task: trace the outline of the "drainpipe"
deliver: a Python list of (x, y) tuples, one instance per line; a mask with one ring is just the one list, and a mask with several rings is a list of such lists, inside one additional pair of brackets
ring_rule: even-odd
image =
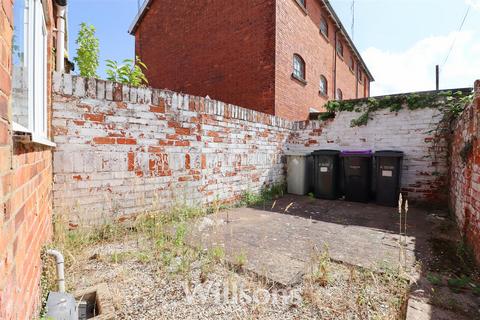
[(65, 65), (64, 61), (65, 55), (65, 14), (66, 10), (67, 0), (55, 0), (57, 12), (57, 33), (56, 56), (56, 71), (61, 73), (65, 72)]
[(334, 36), (334, 46), (333, 44), (334, 50), (334, 57), (333, 76), (333, 100), (337, 99), (336, 98), (337, 83), (337, 77), (336, 73), (337, 69), (337, 37), (338, 31), (335, 31)]
[(65, 291), (65, 287), (64, 266), (64, 257), (59, 251), (51, 249), (47, 250), (47, 254), (51, 255), (51, 256), (55, 257), (56, 263), (57, 279), (58, 285), (58, 289), (60, 293), (64, 293)]

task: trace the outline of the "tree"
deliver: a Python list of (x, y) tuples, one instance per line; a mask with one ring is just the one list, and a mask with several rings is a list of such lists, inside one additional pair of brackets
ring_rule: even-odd
[(78, 66), (79, 71), (81, 76), (86, 77), (98, 77), (96, 72), (99, 65), (99, 41), (95, 34), (95, 27), (92, 25), (88, 25), (84, 22), (85, 23), (81, 23), (80, 28), (76, 42), (77, 46), (77, 55), (74, 59)]

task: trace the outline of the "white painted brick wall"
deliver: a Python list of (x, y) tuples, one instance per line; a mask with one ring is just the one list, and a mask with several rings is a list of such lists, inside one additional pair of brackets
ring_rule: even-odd
[(177, 202), (196, 204), (237, 200), (246, 190), (257, 191), (264, 186), (285, 181), (285, 150), (308, 152), (321, 148), (338, 149), (394, 149), (406, 152), (402, 185), (412, 199), (423, 200), (439, 199), (445, 195), (445, 181), (447, 169), (445, 140), (439, 142), (434, 146), (433, 132), (442, 115), (434, 109), (423, 109), (415, 111), (402, 110), (397, 113), (383, 112), (375, 114), (367, 126), (351, 128), (349, 122), (360, 114), (343, 112), (332, 121), (291, 122), (280, 118), (216, 101), (181, 94), (169, 91), (146, 88), (131, 88), (99, 80), (86, 80), (76, 76), (55, 74), (53, 100), (53, 119), (54, 141), (58, 144), (54, 154), (54, 205), (57, 211), (65, 211), (73, 222), (94, 223), (100, 220), (148, 211), (154, 207), (158, 209), (166, 208)]
[(287, 144), (287, 150), (294, 152), (309, 152), (319, 149), (354, 150), (399, 150), (405, 153), (403, 164), (402, 187), (403, 192), (408, 195), (410, 199), (418, 201), (428, 201), (435, 200), (445, 204), (447, 196), (447, 186), (448, 164), (447, 160), (448, 142), (444, 139), (439, 139), (435, 133), (443, 116), (437, 109), (429, 108), (418, 109), (414, 111), (403, 108), (397, 113), (382, 111), (372, 114), (367, 126), (351, 127), (351, 121), (358, 118), (361, 114), (356, 112), (341, 112), (337, 114), (334, 120), (298, 122), (294, 124), (294, 132)]

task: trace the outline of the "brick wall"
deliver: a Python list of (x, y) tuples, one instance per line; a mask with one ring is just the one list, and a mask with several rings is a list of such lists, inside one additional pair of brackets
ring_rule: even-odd
[(446, 140), (434, 136), (432, 132), (443, 117), (438, 109), (427, 108), (410, 111), (405, 108), (396, 113), (378, 111), (366, 126), (351, 128), (349, 122), (361, 114), (354, 112), (340, 112), (333, 121), (290, 122), (277, 117), (207, 99), (148, 88), (138, 89), (99, 80), (86, 80), (82, 78), (56, 74), (54, 84), (54, 131), (57, 147), (54, 156), (54, 207), (69, 213), (74, 223), (134, 214), (156, 207), (165, 208), (177, 201), (194, 204), (237, 200), (245, 190), (257, 191), (264, 185), (284, 181), (284, 151), (311, 151), (321, 148), (356, 149), (396, 149), (406, 152), (402, 185), (404, 191), (413, 200), (446, 204), (447, 192), (446, 184), (448, 173)]
[[(308, 118), (309, 108), (316, 108), (319, 112), (326, 101), (335, 99), (335, 83), (343, 92), (344, 99), (353, 99), (369, 96), (369, 92), (364, 92), (364, 85), (361, 81), (357, 84), (355, 72), (348, 67), (347, 62), (353, 55), (352, 49), (347, 45), (347, 41), (343, 38), (325, 8), (320, 4), (324, 1), (312, 0), (306, 0), (306, 12), (300, 7), (296, 0), (277, 0), (276, 27), (276, 65), (275, 88), (275, 105), (276, 115), (291, 119), (303, 120)], [(291, 78), (294, 54), (299, 54), (306, 61), (306, 85)], [(328, 38), (323, 36), (318, 29), (322, 17), (326, 19), (329, 26)], [(324, 96), (319, 93), (321, 75), (325, 76), (328, 82), (328, 95)], [(335, 42), (336, 37), (340, 38), (344, 46), (344, 58), (336, 55)], [(355, 57), (355, 69), (358, 65), (358, 61)], [(367, 78), (363, 69), (363, 79)]]
[(450, 183), (450, 207), (456, 218), (460, 229), (467, 242), (474, 250), (477, 261), (480, 265), (480, 140), (480, 81), (475, 82), (475, 93), (476, 97), (473, 103), (464, 112), (454, 125), (450, 154), (451, 154)]
[(54, 205), (59, 211), (66, 210), (73, 222), (97, 222), (101, 219), (139, 213), (154, 207), (162, 209), (176, 202), (192, 204), (210, 203), (215, 200), (226, 201), (237, 200), (245, 190), (257, 191), (264, 185), (284, 181), (284, 169), (283, 148), (288, 137), (292, 123), (276, 117), (216, 101), (161, 90), (129, 88), (98, 80), (88, 80), (68, 75), (55, 75), (54, 94), (54, 118), (53, 123), (57, 147), (54, 154)]
[(196, 1), (154, 0), (136, 32), (136, 52), (149, 68), (146, 73), (151, 85), (156, 88), (165, 88), (176, 91), (216, 99), (272, 114), (274, 113), (275, 13), (275, 0), (222, 1), (224, 0)]
[(287, 145), (288, 150), (293, 151), (309, 152), (318, 149), (355, 150), (399, 150), (405, 153), (403, 165), (402, 186), (402, 192), (411, 200), (439, 205), (446, 205), (447, 197), (447, 190), (446, 186), (448, 174), (447, 152), (448, 148), (446, 139), (435, 137), (433, 132), (442, 118), (441, 112), (436, 109), (426, 108), (413, 111), (404, 108), (395, 114), (387, 110), (374, 113), (366, 126), (356, 127), (350, 127), (350, 121), (357, 118), (362, 114), (355, 112), (339, 112), (334, 120), (297, 122), (294, 127), (295, 129)]
[[(145, 72), (152, 86), (212, 98), (293, 120), (303, 120), (308, 118), (310, 107), (320, 111), (324, 103), (335, 98), (335, 83), (341, 88), (345, 99), (360, 98), (369, 95), (369, 90), (364, 88), (365, 82), (356, 80), (356, 71), (351, 71), (346, 63), (355, 55), (341, 34), (320, 0), (306, 0), (307, 10), (302, 9), (296, 0), (264, 0), (230, 1), (211, 0), (206, 3), (195, 1), (153, 0), (135, 32), (136, 53), (150, 68)], [(294, 53), (301, 55), (306, 63), (306, 85), (291, 79)], [(329, 21), (329, 38), (325, 38), (318, 30), (322, 15)], [(319, 95), (320, 75), (327, 77), (329, 88), (328, 96)], [(344, 43), (344, 58), (336, 57), (335, 50), (336, 36)], [(364, 70), (360, 68), (364, 80), (369, 81)], [(355, 70), (360, 62), (355, 58)]]
[[(12, 69), (11, 52), (13, 25), (13, 1), (5, 0), (0, 2), (0, 319), (31, 319), (36, 318), (39, 304), (39, 285), (41, 269), (40, 251), (45, 242), (49, 239), (51, 231), (52, 152), (50, 148), (40, 146), (35, 144), (25, 145), (18, 142), (12, 137), (12, 112), (11, 89), (11, 75)], [(50, 1), (46, 3), (47, 15), (47, 28), (52, 31), (53, 9)], [(50, 35), (48, 42), (51, 49), (53, 40)], [(49, 49), (49, 62), (53, 60)], [(48, 63), (51, 70), (52, 63)]]

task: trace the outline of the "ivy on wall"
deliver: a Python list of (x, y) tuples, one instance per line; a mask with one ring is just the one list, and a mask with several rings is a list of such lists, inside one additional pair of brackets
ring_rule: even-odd
[(325, 106), (327, 111), (319, 115), (319, 120), (326, 120), (335, 117), (335, 113), (344, 111), (362, 113), (358, 118), (351, 121), (351, 127), (361, 126), (366, 125), (373, 115), (373, 113), (382, 110), (388, 110), (391, 112), (397, 112), (404, 108), (411, 110), (426, 108), (437, 108), (443, 112), (446, 119), (453, 119), (460, 115), (463, 111), (473, 100), (473, 93), (466, 93), (463, 91), (444, 91), (440, 92), (395, 95), (358, 100), (334, 101), (329, 101)]

